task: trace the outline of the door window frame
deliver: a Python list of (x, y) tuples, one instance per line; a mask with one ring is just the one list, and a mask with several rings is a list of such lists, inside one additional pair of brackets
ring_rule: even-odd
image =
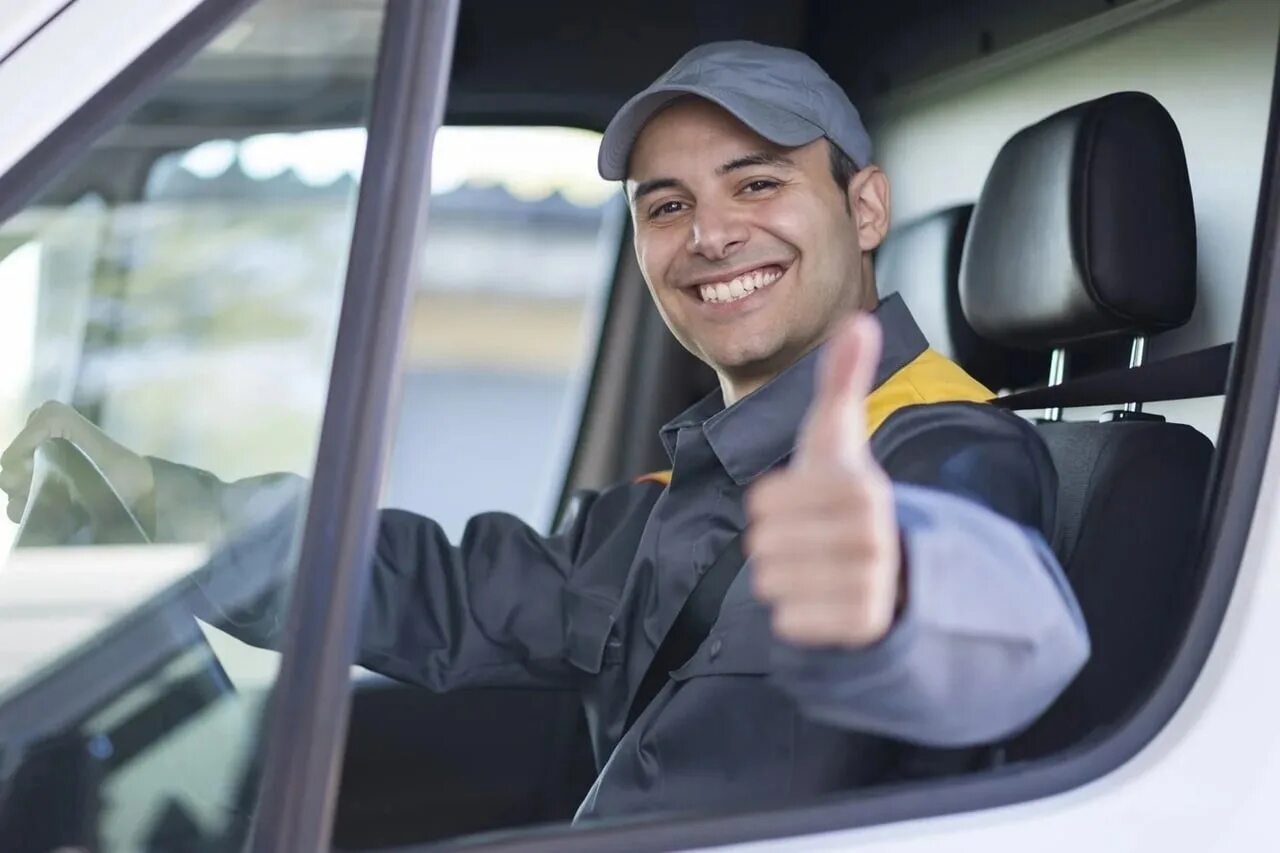
[(69, 7), (74, 0), (27, 0), (21, 9), (6, 11), (11, 16), (8, 20), (0, 22), (0, 63), (30, 40), (62, 12)]
[(266, 732), (267, 746), (253, 846), (255, 850), (323, 850), (329, 847), (352, 687), (350, 678), (365, 595), (370, 583), (377, 518), (376, 506), (394, 426), (393, 393), (398, 375), (416, 262), (427, 219), (432, 142), (444, 116), (459, 0), (387, 0), (365, 154), (328, 395), (284, 637), (282, 660)]
[[(74, 0), (0, 61), (0, 90), (7, 106), (6, 133), (0, 136), (0, 219), (6, 219), (59, 174), (90, 143), (114, 126), (146, 97), (151, 85), (181, 67), (251, 4), (254, 0), (131, 0), (129, 14), (123, 16), (113, 0)], [(59, 74), (46, 73), (52, 67), (61, 69)], [(95, 50), (84, 50), (85, 43), (94, 45)]]

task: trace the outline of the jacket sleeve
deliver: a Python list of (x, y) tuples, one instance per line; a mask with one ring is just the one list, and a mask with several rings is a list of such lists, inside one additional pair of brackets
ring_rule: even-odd
[[(513, 516), (495, 513), (476, 516), (469, 523), (459, 544), (453, 546), (435, 521), (404, 511), (383, 509), (379, 515), (375, 552), (359, 640), (358, 663), (376, 671), (435, 690), (484, 685), (545, 687), (570, 685), (578, 673), (566, 655), (566, 635), (574, 630), (575, 609), (566, 606), (566, 583), (571, 575), (586, 511), (555, 536), (543, 536)], [(201, 592), (197, 614), (249, 644), (276, 648), (281, 638), (286, 594), (306, 492), (307, 481), (286, 474), (225, 483), (200, 470), (152, 459), (157, 484), (155, 530), (158, 537), (220, 542), (197, 579)]]
[(872, 448), (894, 483), (895, 506), (903, 543), (906, 594), (903, 609), (887, 635), (875, 645), (859, 650), (801, 648), (776, 642), (775, 675), (809, 715), (829, 723), (936, 747), (959, 747), (996, 741), (1029, 725), (1064, 689), (1089, 657), (1089, 641), (1081, 613), (1060, 566), (1046, 542), (1053, 525), (1056, 476), (1043, 444), (1032, 428), (1014, 415), (974, 405), (951, 404), (904, 410), (884, 425), (893, 431)]

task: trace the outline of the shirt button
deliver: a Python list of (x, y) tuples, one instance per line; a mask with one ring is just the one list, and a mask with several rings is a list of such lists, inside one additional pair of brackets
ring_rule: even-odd
[(722, 641), (717, 637), (712, 643), (709, 649), (709, 659), (713, 660), (717, 658), (722, 648)]

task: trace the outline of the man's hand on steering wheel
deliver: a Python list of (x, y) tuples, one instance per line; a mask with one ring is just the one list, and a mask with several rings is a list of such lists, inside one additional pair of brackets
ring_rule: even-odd
[(23, 429), (0, 455), (0, 489), (9, 497), (6, 509), (8, 518), (15, 523), (20, 521), (30, 494), (33, 469), (33, 458), (36, 448), (49, 439), (64, 439), (75, 445), (96, 465), (127, 507), (132, 508), (152, 492), (154, 481), (150, 463), (143, 457), (116, 442), (66, 404), (50, 400), (33, 411)]

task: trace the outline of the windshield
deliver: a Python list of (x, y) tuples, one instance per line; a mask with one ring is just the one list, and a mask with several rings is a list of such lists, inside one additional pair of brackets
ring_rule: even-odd
[[(227, 544), (271, 518), (287, 539), (265, 577), (287, 594), (296, 516), (313, 469), (342, 294), (382, 11), (380, 2), (312, 8), (271, 0), (252, 7), (70, 166), (0, 230), (0, 446), (40, 429), (38, 447), (4, 458), (10, 515), (0, 526), (0, 838), (23, 840), (23, 849), (162, 850), (240, 849), (256, 797), (261, 718), (276, 676), (277, 655), (238, 644), (196, 615), (194, 574)], [(191, 494), (138, 488), (136, 458), (176, 458), (230, 482), (249, 473), (272, 472), (282, 486), (221, 514)], [(254, 107), (269, 93), (274, 105), (269, 115)], [(108, 434), (121, 453), (100, 455)], [(223, 175), (212, 193), (208, 177)]]

